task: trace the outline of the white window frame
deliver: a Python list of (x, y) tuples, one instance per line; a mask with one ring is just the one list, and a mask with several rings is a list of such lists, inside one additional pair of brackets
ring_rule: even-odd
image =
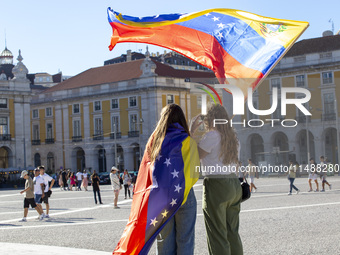
[(0, 98), (0, 100), (5, 100), (6, 102), (6, 107), (1, 107), (0, 109), (8, 109), (8, 99), (6, 98)]
[(114, 122), (113, 119), (116, 118), (118, 119), (118, 125), (116, 125), (116, 129), (117, 131), (115, 132), (120, 132), (120, 116), (116, 114), (115, 115), (111, 115), (111, 132), (114, 133), (114, 125), (113, 127)]
[(6, 122), (7, 130), (4, 130), (7, 132), (3, 132), (3, 130), (0, 130), (2, 135), (6, 134), (10, 134), (10, 125), (9, 127), (10, 124), (9, 117), (5, 116), (0, 116), (2, 118), (6, 119), (7, 124)]
[[(114, 98), (112, 99), (111, 100), (111, 108), (112, 110), (119, 109), (119, 99), (118, 98)], [(114, 108), (113, 105), (113, 101), (116, 100), (117, 100), (117, 107)]]
[[(54, 137), (53, 123), (51, 122), (47, 122), (46, 125), (46, 139), (53, 139), (54, 138), (53, 135)], [(51, 137), (49, 137), (48, 126), (49, 125), (51, 125)]]
[(270, 89), (272, 92), (273, 84), (273, 80), (278, 80), (279, 82), (279, 87), (277, 87), (279, 91), (281, 89), (282, 85), (281, 78), (271, 78), (270, 81)]
[[(102, 111), (102, 102), (99, 100), (95, 101), (94, 101), (93, 105), (93, 109), (95, 112), (99, 112)], [(100, 109), (98, 111), (96, 108), (96, 103), (99, 102)]]
[[(175, 101), (175, 96), (172, 94), (167, 94), (166, 96), (166, 100), (167, 104), (173, 104)], [(169, 102), (170, 99), (167, 97), (172, 97), (172, 102)]]
[[(296, 75), (295, 78), (295, 85), (296, 87), (305, 88), (307, 87), (306, 80), (307, 82), (306, 75), (304, 74), (300, 75)], [(298, 77), (303, 77), (303, 86), (298, 86), (299, 80), (298, 82)]]
[[(53, 115), (52, 107), (48, 107), (46, 108), (45, 109), (45, 116), (48, 117), (52, 117)], [(50, 113), (48, 116), (48, 109), (50, 109)]]
[[(139, 117), (138, 113), (129, 113), (129, 131), (139, 131)], [(136, 116), (136, 121), (135, 123), (132, 121), (131, 116)], [(134, 128), (132, 130), (133, 125), (134, 123)]]
[[(129, 107), (137, 107), (138, 103), (137, 100), (137, 96), (130, 96), (129, 99)], [(134, 98), (135, 98), (135, 105), (132, 106), (131, 103), (131, 99)]]
[[(32, 112), (32, 119), (38, 119), (39, 117), (39, 110), (37, 109), (33, 109)], [(38, 113), (37, 114), (37, 116), (34, 116), (34, 112)]]
[[(32, 126), (32, 130), (33, 140), (40, 140), (40, 128), (39, 124), (33, 124)], [(37, 130), (35, 131), (34, 127), (37, 127)]]
[[(78, 102), (77, 104), (73, 104), (72, 107), (72, 113), (75, 114), (80, 114), (80, 109), (80, 105)], [(79, 111), (77, 112), (75, 112), (75, 105), (78, 105), (78, 109)]]
[[(321, 75), (321, 84), (324, 85), (329, 85), (334, 84), (334, 75), (332, 71), (327, 71), (329, 72), (322, 72)], [(331, 77), (328, 76), (327, 78), (324, 79), (324, 74), (330, 74)], [(326, 83), (324, 82), (325, 80), (326, 79), (328, 80), (331, 79), (331, 81)]]
[[(73, 124), (72, 128), (73, 126), (73, 130), (72, 133), (73, 131), (73, 136), (82, 136), (81, 129), (81, 120), (77, 118), (78, 119), (74, 119), (73, 122)], [(79, 122), (79, 131), (78, 129), (79, 133), (77, 135), (75, 131), (76, 126), (75, 123), (78, 122)]]
[[(96, 116), (94, 118), (94, 135), (103, 135), (103, 121), (102, 117)], [(96, 126), (97, 122), (96, 124), (97, 119), (100, 119), (100, 123), (102, 123), (100, 125), (101, 129), (96, 128)], [(98, 132), (99, 130), (99, 134)]]

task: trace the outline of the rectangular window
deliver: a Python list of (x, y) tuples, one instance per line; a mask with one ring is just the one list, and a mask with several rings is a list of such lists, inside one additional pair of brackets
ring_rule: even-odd
[(8, 128), (8, 118), (6, 117), (0, 117), (0, 133), (1, 135), (8, 134), (9, 129)]
[(94, 133), (95, 135), (99, 135), (102, 134), (103, 131), (102, 126), (102, 119), (100, 118), (95, 118), (95, 128)]
[(296, 87), (305, 87), (305, 75), (299, 75), (297, 76), (296, 77)]
[(119, 132), (119, 116), (113, 116), (112, 119), (112, 132)]
[(325, 84), (332, 84), (333, 82), (333, 77), (332, 72), (323, 72), (322, 75), (322, 83)]
[(8, 108), (7, 105), (7, 99), (1, 98), (0, 101), (0, 108)]
[(130, 107), (134, 107), (137, 106), (137, 101), (136, 96), (132, 96), (134, 97), (129, 97), (129, 105)]
[(323, 95), (324, 99), (324, 113), (327, 114), (334, 114), (335, 112), (334, 98), (334, 94), (332, 93), (327, 93)]
[(38, 110), (39, 109), (34, 109), (32, 113), (33, 118), (38, 118), (39, 117)]
[(52, 109), (53, 108), (49, 107), (47, 108), (46, 109), (46, 116), (48, 117), (52, 116)]
[(73, 136), (80, 137), (81, 135), (81, 133), (80, 120), (74, 120), (73, 123)]
[(172, 95), (167, 95), (167, 104), (173, 104), (174, 102), (174, 96)]
[(99, 101), (95, 101), (94, 104), (94, 111), (101, 111), (101, 102)]
[(52, 123), (47, 123), (46, 130), (46, 139), (52, 139), (53, 137), (53, 130)]
[(272, 117), (274, 119), (282, 119), (283, 117), (281, 114), (281, 98), (278, 98), (277, 107), (275, 111), (273, 112)]
[(40, 138), (39, 133), (39, 125), (33, 125), (33, 140), (39, 140), (40, 139), (39, 136)]
[(118, 109), (119, 108), (118, 99), (112, 99), (111, 102), (111, 109)]
[[(256, 119), (258, 117), (250, 111), (248, 111), (248, 120), (252, 119)], [(255, 109), (259, 109), (258, 108), (257, 102), (254, 102), (253, 100), (253, 105)]]
[(129, 123), (130, 131), (138, 131), (137, 115), (138, 114), (131, 114), (129, 119)]
[(271, 86), (272, 88), (277, 87), (275, 88), (281, 89), (280, 78), (275, 78), (271, 79)]
[(77, 114), (80, 113), (80, 105), (78, 104), (73, 104), (73, 114)]

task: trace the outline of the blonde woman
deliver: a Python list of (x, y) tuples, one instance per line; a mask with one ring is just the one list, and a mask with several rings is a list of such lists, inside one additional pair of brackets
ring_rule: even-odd
[[(206, 116), (197, 116), (193, 120), (190, 133), (193, 134), (202, 122), (202, 117), (204, 117), (203, 121), (207, 130), (203, 137), (198, 144), (198, 149), (202, 167), (202, 172), (204, 177), (203, 186), (203, 209), (207, 235), (209, 254), (220, 255), (220, 254), (227, 255), (231, 254), (236, 255), (244, 254), (241, 239), (239, 235), (239, 217), (242, 192), (240, 182), (235, 173), (237, 168), (238, 158), (238, 149), (239, 143), (235, 132), (230, 125), (230, 120), (224, 107), (220, 105), (214, 105), (208, 111)], [(223, 119), (229, 122), (226, 124), (214, 125), (214, 119)]]

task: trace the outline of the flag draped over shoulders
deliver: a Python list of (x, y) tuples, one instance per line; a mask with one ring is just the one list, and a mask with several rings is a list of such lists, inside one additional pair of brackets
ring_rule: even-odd
[(195, 171), (195, 167), (200, 165), (196, 143), (185, 131), (179, 124), (175, 124), (169, 127), (161, 147), (161, 151), (154, 163), (151, 163), (146, 148), (140, 167), (134, 192), (131, 210), (128, 222), (122, 236), (112, 254), (147, 254), (158, 234), (164, 226), (174, 215), (181, 205), (185, 203), (189, 192), (193, 185), (198, 179), (198, 172)]
[(221, 84), (226, 83), (232, 83), (232, 79), (249, 79), (253, 80), (238, 84), (243, 91), (247, 91), (249, 86), (255, 89), (259, 82), (266, 77), (274, 66), (283, 56), (308, 26), (308, 22), (277, 19), (266, 17), (243, 11), (231, 9), (212, 9), (194, 13), (184, 14), (174, 14), (158, 15), (150, 17), (134, 17), (123, 15), (108, 8), (108, 18), (113, 30), (109, 49), (112, 50), (117, 43), (126, 42), (135, 42), (152, 44), (164, 47), (180, 53), (202, 65), (214, 71)]

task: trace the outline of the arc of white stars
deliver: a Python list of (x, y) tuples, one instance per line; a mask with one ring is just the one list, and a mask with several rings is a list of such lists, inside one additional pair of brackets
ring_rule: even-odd
[(179, 184), (177, 185), (175, 185), (175, 191), (174, 192), (178, 191), (177, 192), (179, 193), (182, 188), (182, 186), (181, 188)]
[(225, 26), (224, 24), (220, 23), (219, 22), (218, 27), (223, 29)]
[(170, 158), (166, 158), (165, 162), (163, 163), (167, 165), (167, 168), (170, 164), (171, 166), (170, 159)]
[(219, 17), (215, 17), (215, 15), (212, 19), (216, 22), (217, 21), (219, 21)]
[(173, 206), (177, 204), (176, 200), (177, 202), (177, 199), (172, 199), (172, 202), (170, 204)]
[(150, 225), (151, 225), (155, 226), (157, 222), (158, 223), (157, 219), (156, 221), (156, 216), (153, 220), (152, 218), (151, 221)]
[(204, 15), (207, 16), (211, 15), (212, 14), (208, 13), (206, 14)]
[(167, 210), (166, 210), (162, 213), (161, 213), (164, 219), (165, 217), (166, 219), (168, 212)]
[(178, 170), (177, 172), (175, 168), (173, 172), (170, 173), (173, 175), (173, 178), (178, 177), (180, 176), (178, 176), (179, 172)]

